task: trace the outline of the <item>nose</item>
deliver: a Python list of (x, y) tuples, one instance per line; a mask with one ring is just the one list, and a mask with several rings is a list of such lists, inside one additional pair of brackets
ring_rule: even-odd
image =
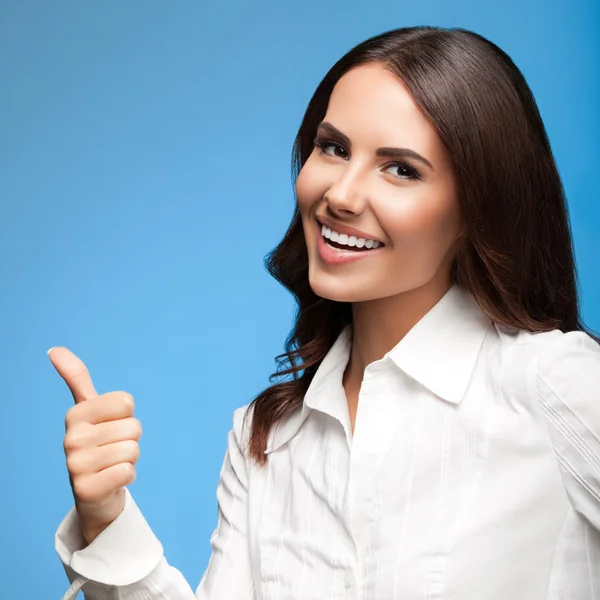
[(367, 197), (361, 181), (360, 175), (357, 170), (347, 167), (339, 178), (333, 182), (331, 186), (324, 195), (324, 199), (332, 214), (338, 215), (351, 214), (360, 214), (364, 209)]

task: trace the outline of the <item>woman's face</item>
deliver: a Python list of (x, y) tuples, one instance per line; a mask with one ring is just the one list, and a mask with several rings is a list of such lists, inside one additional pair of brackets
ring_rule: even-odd
[[(332, 93), (325, 117), (317, 132), (316, 145), (297, 178), (296, 191), (308, 252), (310, 286), (317, 295), (341, 302), (356, 302), (392, 296), (427, 284), (449, 286), (450, 271), (462, 225), (450, 158), (434, 127), (417, 107), (403, 81), (377, 62), (353, 68), (339, 80)], [(324, 219), (332, 231), (344, 235), (334, 245), (348, 241), (353, 247), (339, 251), (325, 245), (321, 223)], [(379, 247), (368, 249), (373, 243), (359, 238), (381, 242)]]

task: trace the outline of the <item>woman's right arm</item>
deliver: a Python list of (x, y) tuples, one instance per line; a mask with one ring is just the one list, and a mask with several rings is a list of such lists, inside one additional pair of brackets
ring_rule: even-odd
[(241, 451), (241, 427), (246, 406), (234, 411), (234, 425), (228, 436), (228, 442), (217, 491), (218, 507), (218, 525), (211, 539), (213, 550), (209, 565), (194, 595), (191, 588), (179, 571), (167, 563), (161, 545), (138, 508), (126, 486), (134, 480), (141, 433), (139, 421), (133, 417), (133, 398), (119, 391), (98, 396), (84, 363), (66, 348), (49, 351), (50, 359), (71, 390), (76, 404), (69, 409), (65, 420), (66, 430), (64, 444), (70, 481), (75, 503), (55, 533), (55, 546), (71, 585), (63, 599), (68, 600), (75, 598), (81, 589), (89, 600), (216, 600), (251, 600), (255, 597), (251, 573), (247, 534), (248, 513), (247, 500), (248, 476), (245, 459)]
[(217, 489), (218, 511), (218, 522), (211, 539), (212, 555), (195, 593), (178, 569), (168, 564), (161, 545), (141, 513), (127, 487), (124, 511), (88, 545), (82, 535), (75, 506), (71, 509), (57, 530), (55, 537), (55, 548), (62, 562), (71, 585), (63, 600), (73, 600), (81, 587), (86, 599), (103, 600), (252, 600), (256, 598), (251, 570), (247, 532), (247, 471), (245, 459), (240, 449), (241, 423), (246, 406), (234, 411), (234, 427), (228, 432), (228, 442)]

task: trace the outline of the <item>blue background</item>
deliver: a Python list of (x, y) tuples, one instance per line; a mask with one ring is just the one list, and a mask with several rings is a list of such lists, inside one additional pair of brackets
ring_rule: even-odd
[(599, 234), (600, 5), (592, 0), (573, 0), (568, 9), (560, 2), (511, 0), (482, 7), (480, 1), (402, 3), (395, 1), (232, 2), (223, 0), (42, 2), (0, 1), (0, 230), (0, 371), (0, 455), (3, 463), (1, 597), (60, 598), (69, 584), (54, 549), (54, 531), (73, 503), (62, 448), (64, 417), (73, 400), (45, 354), (49, 346), (66, 345), (87, 363), (99, 393), (120, 389), (132, 392), (144, 430), (136, 480), (129, 488), (164, 547), (169, 562), (180, 569), (195, 591), (210, 554), (209, 538), (216, 524), (216, 487), (233, 411), (267, 386), (293, 319), (293, 298), (266, 273), (262, 257), (281, 240), (293, 210), (290, 164), (291, 146), (310, 95), (327, 70), (350, 48), (367, 37), (396, 27), (425, 24), (466, 27), (484, 35), (505, 49), (524, 73), (540, 105), (569, 200), (580, 276), (584, 320), (600, 330)]

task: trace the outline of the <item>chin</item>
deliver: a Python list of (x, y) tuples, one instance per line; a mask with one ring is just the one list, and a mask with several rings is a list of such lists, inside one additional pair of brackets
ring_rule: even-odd
[(352, 303), (360, 302), (377, 299), (381, 296), (376, 293), (377, 288), (373, 285), (366, 284), (357, 286), (355, 282), (344, 283), (333, 279), (327, 282), (323, 276), (309, 277), (309, 283), (312, 290), (317, 296), (337, 302)]

